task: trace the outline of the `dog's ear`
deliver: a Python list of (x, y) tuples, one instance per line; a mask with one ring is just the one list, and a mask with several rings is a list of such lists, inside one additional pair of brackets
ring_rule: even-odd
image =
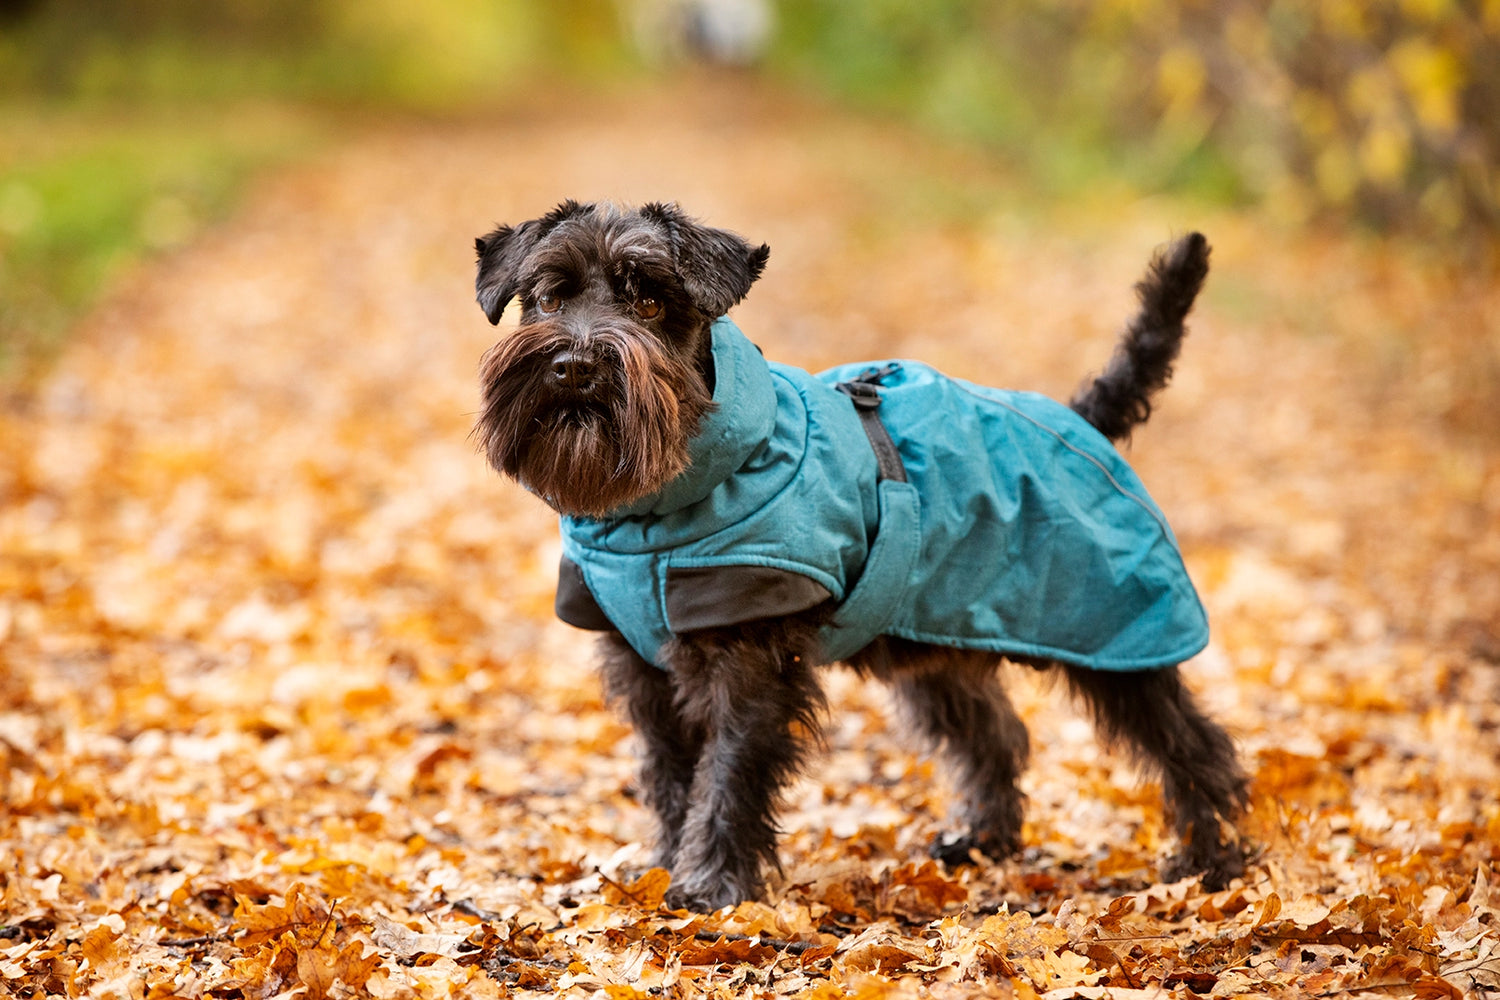
[(533, 248), (562, 220), (593, 207), (568, 200), (541, 218), (525, 222), (515, 227), (504, 224), (492, 232), (475, 240), (478, 262), (476, 280), (476, 299), (492, 324), (497, 324), (507, 305), (520, 289), (518, 269)]
[(641, 208), (641, 215), (662, 226), (670, 236), (676, 269), (686, 291), (701, 311), (712, 317), (720, 316), (743, 298), (765, 267), (770, 251), (766, 244), (754, 247), (732, 232), (705, 226), (686, 216), (673, 204), (650, 203)]
[(476, 239), (475, 244), (478, 260), (476, 282), (476, 299), (492, 324), (497, 324), (506, 306), (518, 291), (517, 267), (540, 238), (536, 219), (514, 227), (503, 225), (487, 235)]

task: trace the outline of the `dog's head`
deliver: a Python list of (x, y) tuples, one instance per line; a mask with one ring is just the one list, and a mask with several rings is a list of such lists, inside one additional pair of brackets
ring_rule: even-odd
[(619, 509), (659, 490), (688, 466), (688, 442), (712, 405), (713, 375), (709, 325), (745, 295), (764, 267), (770, 248), (753, 247), (732, 233), (703, 226), (669, 205), (649, 204), (637, 210), (568, 201), (539, 219), (500, 228), (478, 240), (477, 300), (492, 323), (497, 323), (509, 302), (519, 296), (522, 310), (518, 329), (487, 352), (480, 366), (484, 407), (474, 430), (491, 465), (531, 489), (561, 513), (597, 517)]

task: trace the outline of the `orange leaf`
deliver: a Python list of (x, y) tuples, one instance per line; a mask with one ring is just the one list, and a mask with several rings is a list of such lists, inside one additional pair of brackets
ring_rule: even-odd
[(872, 942), (852, 949), (843, 956), (843, 964), (847, 968), (861, 971), (887, 973), (897, 972), (910, 963), (926, 961), (926, 957), (922, 954), (891, 943)]
[(297, 953), (297, 974), (302, 983), (308, 987), (307, 1000), (320, 1000), (328, 995), (336, 981), (351, 989), (362, 989), (369, 978), (382, 963), (381, 956), (374, 952), (367, 956), (363, 955), (364, 945), (358, 941), (349, 943), (342, 951), (337, 952), (321, 943), (316, 947), (299, 949)]
[(661, 905), (671, 881), (670, 874), (663, 868), (652, 868), (628, 885), (623, 885), (607, 880), (603, 883), (603, 895), (606, 902), (615, 905), (631, 904), (647, 909), (654, 909)]
[(235, 940), (242, 949), (279, 937), (286, 932), (311, 927), (321, 930), (328, 921), (329, 910), (318, 901), (304, 898), (306, 886), (299, 882), (290, 886), (281, 904), (257, 905), (243, 896), (238, 896), (233, 920), (245, 931)]
[(721, 936), (717, 941), (710, 943), (692, 942), (677, 953), (683, 965), (715, 965), (725, 963), (733, 964), (746, 962), (758, 965), (773, 958), (777, 952), (774, 948), (752, 939), (731, 939)]
[(1275, 918), (1281, 909), (1281, 901), (1278, 894), (1272, 892), (1264, 900), (1260, 911), (1255, 920), (1253, 927), (1258, 928)]

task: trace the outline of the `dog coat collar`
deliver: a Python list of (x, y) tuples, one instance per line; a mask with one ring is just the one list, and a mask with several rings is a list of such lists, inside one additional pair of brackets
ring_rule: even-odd
[(691, 468), (657, 494), (604, 519), (565, 518), (557, 613), (583, 628), (616, 628), (643, 657), (654, 662), (675, 633), (793, 613), (832, 600), (838, 609), (822, 636), (826, 659), (845, 659), (881, 633), (944, 645), (1060, 660), (1098, 669), (1133, 670), (1173, 665), (1200, 651), (1207, 642), (1207, 623), (1169, 528), (1133, 471), (1107, 440), (1068, 408), (1042, 396), (976, 386), (912, 361), (887, 364), (881, 387), (856, 393), (880, 398), (875, 414), (891, 438), (907, 481), (882, 475), (852, 396), (834, 389), (870, 371), (870, 364), (842, 366), (817, 375), (766, 360), (726, 317), (712, 324), (716, 406), (690, 444)]
[(702, 419), (697, 432), (689, 443), (689, 467), (661, 490), (613, 514), (612, 518), (663, 518), (706, 500), (711, 493), (745, 465), (775, 432), (777, 400), (770, 369), (757, 348), (725, 318), (715, 323), (711, 329), (715, 376), (714, 407)]
[[(656, 662), (659, 648), (676, 632), (788, 614), (835, 599), (849, 615), (868, 605), (866, 632), (873, 637), (894, 611), (900, 588), (868, 588), (873, 596), (854, 603), (853, 586), (878, 545), (882, 554), (906, 539), (905, 563), (914, 561), (917, 532), (914, 495), (904, 507), (908, 530), (884, 532), (876, 459), (848, 397), (801, 370), (769, 363), (731, 321), (721, 317), (711, 328), (716, 403), (689, 444), (690, 468), (657, 493), (603, 519), (562, 518), (564, 555), (556, 610), (564, 620), (586, 627), (617, 628), (643, 657)], [(854, 652), (838, 644), (838, 656)]]

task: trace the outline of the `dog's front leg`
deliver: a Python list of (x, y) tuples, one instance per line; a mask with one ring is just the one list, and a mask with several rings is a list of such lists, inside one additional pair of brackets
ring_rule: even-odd
[(675, 680), (682, 717), (704, 733), (703, 750), (696, 763), (689, 805), (673, 869), (674, 884), (668, 898), (672, 905), (711, 909), (759, 896), (763, 889), (762, 867), (777, 866), (775, 810), (784, 786), (797, 772), (825, 701), (813, 668), (817, 629), (796, 617), (689, 633), (669, 643), (663, 654)]
[(687, 722), (677, 707), (672, 676), (643, 658), (617, 633), (611, 633), (600, 639), (601, 667), (607, 699), (623, 708), (643, 744), (644, 756), (641, 766), (641, 783), (645, 800), (657, 816), (658, 832), (652, 865), (672, 868), (686, 815), (696, 765), (703, 746), (703, 730)]

